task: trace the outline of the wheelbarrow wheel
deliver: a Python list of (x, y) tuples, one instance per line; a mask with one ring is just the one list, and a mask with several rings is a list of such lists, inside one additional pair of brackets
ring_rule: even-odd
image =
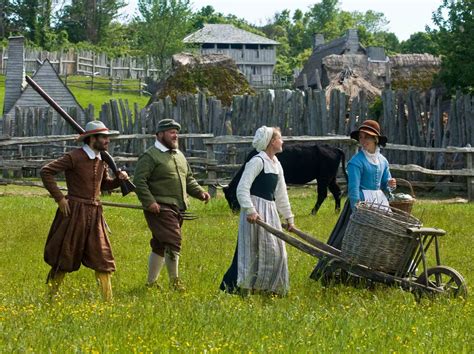
[(462, 275), (453, 268), (445, 266), (436, 266), (431, 268), (427, 269), (427, 280), (424, 272), (417, 278), (416, 283), (426, 285), (431, 288), (435, 288), (442, 291), (441, 293), (437, 292), (430, 292), (429, 290), (419, 291), (414, 295), (419, 299), (423, 294), (428, 294), (431, 296), (438, 294), (448, 297), (454, 298), (458, 297), (467, 298), (468, 293), (466, 283)]

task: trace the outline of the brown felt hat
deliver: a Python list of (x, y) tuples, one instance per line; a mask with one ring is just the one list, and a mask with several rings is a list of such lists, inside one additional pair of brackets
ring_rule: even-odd
[(359, 132), (363, 132), (372, 136), (377, 136), (379, 141), (379, 145), (384, 146), (387, 142), (388, 140), (386, 136), (381, 135), (381, 133), (380, 126), (378, 122), (374, 120), (366, 120), (359, 126), (358, 130), (356, 130), (350, 133), (350, 137), (355, 140), (359, 141)]

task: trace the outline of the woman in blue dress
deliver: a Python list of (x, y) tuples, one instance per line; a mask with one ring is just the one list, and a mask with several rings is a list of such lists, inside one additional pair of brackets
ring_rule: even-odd
[[(396, 180), (391, 177), (388, 160), (380, 153), (380, 146), (385, 146), (388, 137), (382, 136), (379, 123), (373, 120), (365, 120), (357, 130), (353, 131), (350, 135), (352, 139), (359, 141), (360, 145), (360, 150), (350, 160), (347, 167), (348, 173), (348, 201), (346, 201), (344, 208), (331, 234), (327, 243), (337, 249), (341, 249), (345, 231), (347, 227), (352, 210), (354, 210), (358, 202), (363, 201), (389, 206), (386, 194), (392, 191), (396, 188)], [(327, 263), (323, 258), (317, 264), (310, 277), (316, 280), (319, 279)]]

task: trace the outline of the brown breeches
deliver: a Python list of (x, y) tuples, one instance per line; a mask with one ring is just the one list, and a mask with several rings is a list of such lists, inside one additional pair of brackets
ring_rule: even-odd
[(110, 272), (115, 271), (115, 264), (109, 240), (106, 233), (106, 227), (101, 205), (91, 205), (75, 201), (69, 200), (71, 215), (65, 218), (58, 209), (56, 215), (51, 227), (44, 250), (44, 260), (52, 267), (53, 272), (58, 271), (71, 272), (79, 269), (81, 263), (86, 266), (100, 272)]
[(176, 212), (165, 211), (155, 214), (148, 211), (144, 211), (144, 215), (147, 222), (148, 226), (152, 233), (152, 237), (150, 241), (150, 245), (153, 252), (161, 256), (164, 256), (165, 247), (171, 249), (169, 250), (180, 252), (181, 248), (181, 228), (183, 221), (182, 217), (179, 215), (179, 211), (175, 206), (163, 204), (159, 204), (164, 208), (171, 209)]

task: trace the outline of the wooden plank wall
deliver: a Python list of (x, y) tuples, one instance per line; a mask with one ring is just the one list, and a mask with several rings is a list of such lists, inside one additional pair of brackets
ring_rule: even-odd
[[(171, 117), (182, 123), (182, 133), (210, 133), (215, 136), (228, 135), (251, 136), (260, 125), (280, 126), (284, 136), (307, 136), (346, 135), (358, 126), (360, 122), (368, 118), (368, 105), (366, 96), (362, 93), (349, 103), (345, 94), (338, 91), (331, 92), (329, 105), (326, 105), (326, 95), (325, 91), (307, 89), (306, 91), (276, 90), (261, 91), (255, 96), (235, 96), (230, 107), (224, 107), (219, 100), (201, 94), (180, 96), (174, 104), (170, 98), (159, 100), (143, 110), (135, 104), (120, 100), (112, 100), (103, 104), (100, 112), (94, 112), (92, 107), (86, 108), (86, 121), (96, 117), (104, 121), (106, 125), (125, 134), (153, 134), (160, 119)], [(442, 112), (442, 97), (434, 90), (427, 94), (411, 91), (383, 91), (383, 114), (380, 120), (383, 133), (389, 137), (389, 143), (426, 147), (466, 146), (474, 141), (474, 117), (473, 96), (459, 94), (452, 99), (450, 112)], [(52, 123), (44, 117), (50, 117), (51, 113), (29, 108), (16, 110), (14, 121), (3, 122), (3, 132), (14, 136), (35, 135), (64, 134), (66, 128), (61, 119), (55, 119)], [(434, 156), (416, 151), (388, 151), (387, 155), (391, 163), (400, 164), (412, 163), (428, 168), (456, 168), (464, 165), (464, 154), (445, 156), (438, 154)], [(143, 150), (143, 143), (120, 144), (121, 153), (137, 154)], [(204, 148), (201, 143), (196, 142), (195, 149)]]

